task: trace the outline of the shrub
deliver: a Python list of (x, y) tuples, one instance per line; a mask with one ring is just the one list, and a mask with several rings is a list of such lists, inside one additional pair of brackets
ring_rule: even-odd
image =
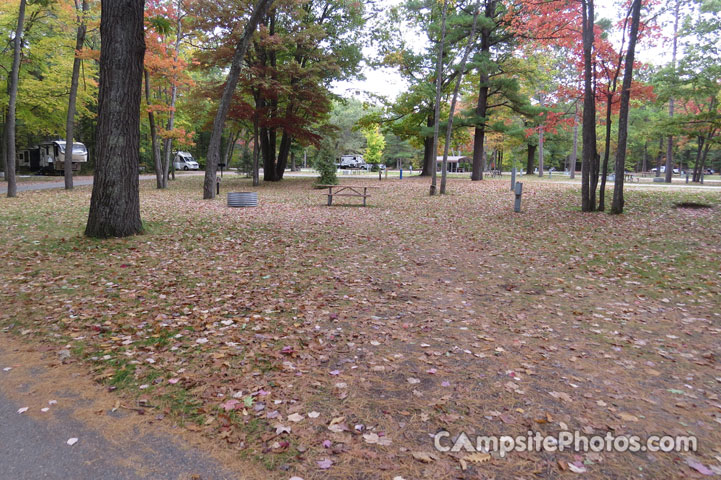
[(332, 148), (324, 142), (321, 146), (314, 160), (314, 168), (319, 172), (319, 176), (315, 183), (317, 185), (334, 185), (338, 184), (337, 173), (337, 168), (335, 164), (335, 154)]

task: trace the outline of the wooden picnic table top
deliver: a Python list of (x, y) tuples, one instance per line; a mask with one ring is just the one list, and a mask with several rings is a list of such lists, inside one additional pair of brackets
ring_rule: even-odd
[(343, 184), (339, 184), (337, 185), (316, 185), (317, 187), (322, 188), (381, 188), (381, 186), (375, 185), (361, 185), (347, 184), (341, 185)]

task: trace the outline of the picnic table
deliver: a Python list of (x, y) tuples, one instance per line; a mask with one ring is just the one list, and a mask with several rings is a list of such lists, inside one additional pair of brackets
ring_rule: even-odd
[(368, 192), (369, 189), (380, 188), (379, 186), (355, 185), (317, 185), (319, 187), (328, 189), (328, 206), (332, 205), (333, 196), (363, 197), (363, 206), (366, 207), (366, 199), (371, 196)]

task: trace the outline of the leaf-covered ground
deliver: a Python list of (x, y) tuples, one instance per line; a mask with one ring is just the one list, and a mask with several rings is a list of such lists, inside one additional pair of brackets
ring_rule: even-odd
[[(523, 214), (514, 214), (508, 180), (450, 180), (448, 196), (429, 198), (427, 180), (382, 181), (365, 208), (325, 205), (324, 192), (311, 189), (312, 179), (292, 179), (258, 188), (260, 207), (252, 209), (227, 209), (224, 199), (200, 200), (201, 177), (177, 180), (167, 192), (157, 192), (145, 181), (141, 193), (146, 234), (132, 238), (97, 241), (82, 237), (91, 190), (29, 192), (0, 203), (3, 272), (0, 276), (0, 327), (35, 342), (51, 342), (125, 399), (151, 409), (268, 470), (267, 478), (545, 478), (681, 478), (721, 472), (721, 351), (721, 195), (717, 192), (628, 191), (626, 215), (584, 214), (578, 210), (580, 195), (574, 186), (535, 182), (525, 185)], [(565, 429), (592, 435), (696, 435), (700, 446), (698, 453), (511, 453), (504, 458), (436, 452), (432, 436), (441, 430), (472, 435), (526, 435), (529, 430), (555, 435)], [(227, 174), (224, 190), (252, 190), (247, 180)], [(677, 202), (709, 203), (710, 209), (674, 208)]]

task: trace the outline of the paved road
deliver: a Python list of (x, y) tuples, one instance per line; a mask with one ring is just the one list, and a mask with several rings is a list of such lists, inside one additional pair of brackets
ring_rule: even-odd
[[(58, 181), (50, 180), (40, 180), (36, 182), (32, 182), (27, 183), (19, 182), (17, 184), (17, 191), (19, 192), (36, 190), (59, 189), (65, 188), (64, 181), (60, 176)], [(92, 177), (85, 177), (81, 178), (74, 178), (73, 183), (74, 186), (79, 186), (92, 185), (93, 181)], [(0, 194), (4, 194), (7, 193), (7, 184), (3, 181), (0, 180)], [(178, 176), (193, 176), (204, 175), (203, 172), (180, 173)], [(155, 180), (155, 175), (140, 175), (139, 180)]]
[[(11, 340), (0, 333), (0, 386), (0, 480), (209, 480), (241, 479), (245, 477), (227, 471), (211, 457), (181, 442), (168, 424), (161, 429), (151, 424), (132, 421), (139, 418), (135, 412), (121, 409), (112, 412), (113, 398), (110, 394), (99, 403), (92, 403), (87, 395), (95, 386), (88, 386), (89, 379), (70, 375), (60, 367), (47, 367), (48, 360), (38, 361), (29, 356), (9, 358)], [(56, 399), (58, 404), (49, 406), (49, 412), (41, 413), (39, 405), (49, 405), (48, 399)], [(71, 437), (79, 440), (72, 446), (67, 443)], [(82, 415), (90, 416), (91, 422), (81, 421)], [(17, 413), (21, 407), (30, 407), (27, 412)]]
[[(167, 438), (154, 435), (141, 435), (130, 445), (118, 446), (109, 442), (100, 434), (70, 418), (67, 411), (59, 409), (53, 414), (53, 421), (42, 421), (16, 411), (22, 406), (11, 401), (0, 391), (0, 480), (35, 480), (39, 479), (78, 480), (91, 480), (190, 479), (195, 478), (205, 480), (239, 478), (223, 472), (221, 467), (196, 451), (181, 449)], [(72, 436), (80, 439), (75, 445), (70, 446), (66, 443)], [(132, 458), (132, 465), (127, 461)]]
[[(642, 189), (666, 189), (670, 188), (675, 190), (692, 189), (712, 191), (721, 191), (721, 186), (718, 182), (713, 180), (704, 185), (679, 183), (668, 184), (664, 183), (625, 183), (625, 188)], [(60, 189), (64, 188), (64, 180), (56, 181), (44, 181), (33, 183), (25, 184), (21, 182), (17, 184), (17, 188), (18, 192), (37, 190), (56, 189)], [(534, 182), (539, 182), (580, 186), (580, 179), (575, 181), (571, 180), (551, 180), (547, 181), (534, 179)], [(348, 178), (366, 178), (373, 179), (377, 178), (377, 174), (347, 174), (339, 173), (339, 179)], [(304, 171), (302, 172), (286, 172), (285, 177), (317, 177), (317, 173)], [(90, 178), (79, 178), (74, 180), (74, 186), (92, 185), (94, 179)], [(202, 176), (205, 172), (184, 172), (177, 176)], [(7, 190), (7, 183), (0, 181), (0, 194), (6, 194)], [(156, 175), (141, 175), (139, 180), (154, 180)], [(523, 181), (523, 176), (519, 176), (520, 181)], [(388, 178), (398, 178), (392, 175)]]

